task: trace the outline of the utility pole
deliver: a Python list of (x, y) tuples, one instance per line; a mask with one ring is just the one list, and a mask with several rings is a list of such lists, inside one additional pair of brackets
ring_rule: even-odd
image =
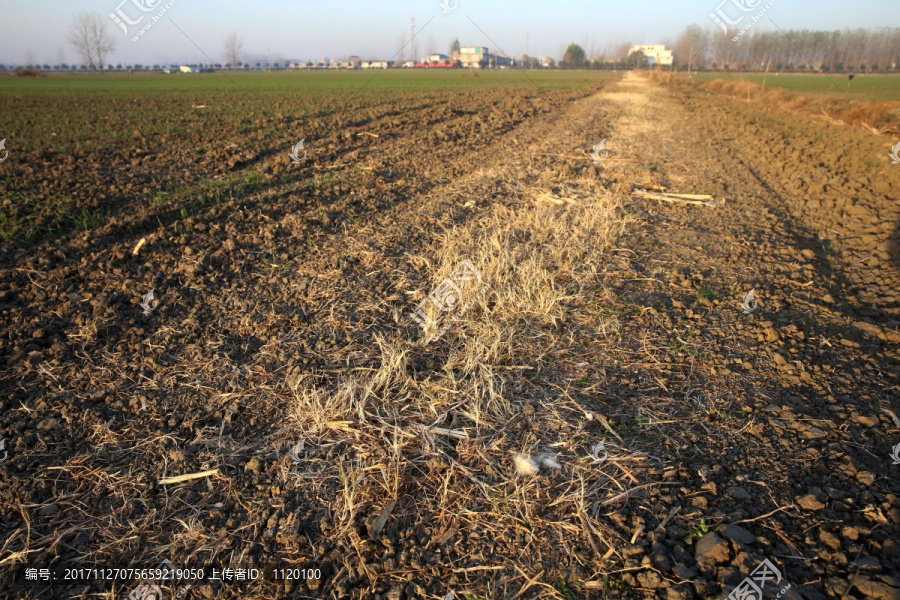
[(413, 62), (417, 64), (418, 60), (417, 43), (415, 41), (415, 21), (414, 16), (411, 20), (411, 32), (412, 55)]
[(270, 72), (271, 65), (270, 54), (270, 50), (271, 49), (267, 48), (267, 72)]
[(526, 51), (525, 53), (528, 58), (528, 63), (525, 68), (530, 68), (529, 42), (530, 34), (530, 30), (526, 30)]

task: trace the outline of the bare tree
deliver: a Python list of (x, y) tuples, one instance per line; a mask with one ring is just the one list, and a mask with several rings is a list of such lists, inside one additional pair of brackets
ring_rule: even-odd
[(224, 43), (226, 62), (231, 64), (232, 68), (237, 68), (239, 61), (239, 55), (243, 47), (243, 42), (236, 32), (232, 31), (226, 36)]
[(94, 71), (98, 66), (102, 74), (106, 56), (115, 49), (116, 45), (106, 28), (106, 22), (97, 14), (79, 13), (74, 20), (72, 30), (68, 38), (69, 43), (75, 48), (86, 64)]
[(680, 35), (674, 46), (674, 50), (679, 62), (688, 65), (688, 72), (690, 73), (694, 64), (704, 64), (709, 40), (709, 34), (698, 25), (694, 24), (687, 27), (684, 32)]
[(109, 53), (115, 50), (116, 43), (110, 35), (107, 28), (107, 22), (100, 17), (101, 16), (94, 13), (91, 26), (93, 47), (94, 56), (96, 57), (101, 74), (104, 68), (105, 58)]
[(88, 65), (92, 72), (95, 70), (95, 62), (91, 37), (91, 27), (92, 15), (85, 13), (79, 13), (74, 20), (73, 26), (68, 38), (69, 43), (73, 46), (81, 57), (84, 64)]
[[(880, 28), (837, 31), (811, 31), (807, 30), (767, 31), (751, 30), (742, 35), (734, 29), (721, 36), (708, 37), (696, 47), (705, 48), (706, 52), (696, 52), (693, 57), (694, 65), (704, 65), (706, 60), (711, 60), (713, 68), (737, 69), (756, 71), (817, 71), (846, 72), (891, 71), (900, 70), (900, 28)], [(690, 28), (681, 35), (675, 49), (681, 51), (680, 60), (685, 61), (684, 53), (688, 52), (698, 33)]]

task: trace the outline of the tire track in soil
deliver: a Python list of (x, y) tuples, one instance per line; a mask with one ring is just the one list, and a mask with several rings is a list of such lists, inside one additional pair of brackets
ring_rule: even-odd
[[(663, 536), (652, 540), (656, 552), (675, 562), (675, 573), (700, 575), (692, 584), (671, 586), (668, 598), (686, 598), (729, 590), (765, 557), (776, 562), (786, 579), (807, 598), (841, 597), (852, 580), (851, 597), (882, 598), (899, 596), (897, 535), (900, 529), (897, 475), (888, 457), (900, 431), (882, 409), (896, 410), (900, 404), (897, 305), (898, 274), (891, 260), (900, 171), (880, 168), (875, 176), (858, 175), (866, 161), (881, 157), (883, 140), (860, 131), (832, 129), (811, 119), (713, 96), (658, 88), (632, 76), (611, 99), (621, 103), (627, 95), (655, 93), (643, 112), (618, 121), (609, 146), (639, 157), (641, 165), (610, 166), (615, 184), (628, 188), (662, 185), (674, 192), (712, 194), (727, 201), (717, 208), (675, 206), (637, 199), (626, 205), (641, 223), (619, 243), (643, 258), (621, 264), (634, 272), (632, 281), (611, 282), (621, 296), (651, 309), (651, 322), (628, 328), (634, 339), (651, 339), (662, 348), (694, 347), (689, 377), (643, 378), (645, 385), (657, 386), (660, 396), (650, 407), (670, 420), (684, 419), (681, 432), (671, 432), (667, 452), (683, 483), (685, 498), (662, 497), (663, 504), (684, 507)], [(749, 529), (709, 534), (716, 543), (686, 551), (676, 538), (691, 531), (701, 516)], [(748, 316), (741, 315), (740, 300), (753, 287), (760, 307)], [(679, 362), (678, 351), (658, 356), (663, 365)], [(635, 575), (624, 576), (629, 586), (642, 583)], [(766, 518), (759, 517), (784, 506), (791, 507)], [(652, 360), (644, 374), (660, 371)], [(633, 422), (640, 410), (623, 417)], [(834, 148), (847, 148), (835, 158)]]

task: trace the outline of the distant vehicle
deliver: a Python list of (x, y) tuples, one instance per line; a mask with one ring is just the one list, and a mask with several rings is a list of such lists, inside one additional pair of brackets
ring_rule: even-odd
[(447, 59), (447, 60), (436, 62), (417, 63), (413, 66), (416, 68), (427, 68), (444, 69), (455, 68), (459, 66), (457, 61)]

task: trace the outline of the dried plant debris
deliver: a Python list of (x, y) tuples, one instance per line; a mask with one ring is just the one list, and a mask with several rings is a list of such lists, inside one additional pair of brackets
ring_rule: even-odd
[[(896, 202), (900, 168), (889, 168), (883, 141), (860, 128), (837, 128), (807, 116), (627, 74), (545, 73), (555, 84), (464, 87), (421, 90), (381, 87), (375, 95), (323, 88), (318, 94), (268, 93), (230, 85), (214, 101), (159, 92), (117, 104), (123, 122), (140, 122), (145, 141), (98, 128), (103, 155), (75, 148), (65, 160), (48, 160), (41, 146), (20, 143), (2, 173), (15, 187), (15, 208), (5, 212), (0, 257), (0, 402), (0, 588), (10, 598), (117, 598), (159, 591), (167, 598), (670, 598), (726, 597), (766, 559), (797, 592), (808, 598), (890, 598), (898, 595), (900, 503), (896, 489), (900, 275)], [(166, 561), (182, 569), (256, 568), (268, 574), (255, 581), (44, 581), (27, 577), (27, 568), (153, 566)], [(59, 99), (7, 93), (3, 114), (22, 141), (36, 136)], [(65, 100), (67, 127), (92, 127), (109, 114), (107, 102), (75, 96)], [(729, 200), (709, 210), (674, 200), (673, 189)], [(598, 165), (585, 152), (607, 138), (611, 156)], [(189, 107), (177, 120), (151, 117), (176, 105)], [(272, 569), (303, 569), (302, 578), (275, 578)], [(644, 189), (673, 202), (639, 199), (631, 191)], [(751, 287), (760, 304), (739, 308)], [(302, 138), (303, 147), (293, 165), (289, 153)]]

